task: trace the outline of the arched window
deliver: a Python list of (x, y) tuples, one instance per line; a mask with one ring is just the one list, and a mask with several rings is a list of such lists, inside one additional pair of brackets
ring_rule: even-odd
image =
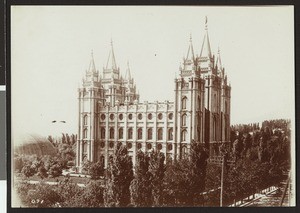
[(182, 109), (186, 109), (187, 105), (187, 97), (183, 97), (182, 100)]
[(188, 131), (184, 130), (183, 129), (181, 137), (181, 141), (186, 141), (187, 137), (187, 132)]
[(84, 115), (83, 119), (84, 125), (88, 125), (88, 116), (86, 115)]
[(185, 146), (183, 146), (181, 150), (182, 154), (181, 152), (182, 156), (182, 158), (186, 158), (188, 155), (187, 151), (187, 147)]
[(186, 109), (187, 97), (183, 97), (181, 100), (181, 109)]
[(225, 100), (225, 111), (224, 109), (226, 115), (228, 112), (227, 100), (226, 102)]
[(101, 130), (101, 139), (105, 139), (105, 128), (102, 127)]
[(142, 132), (142, 128), (138, 128), (138, 140), (142, 140), (142, 134), (143, 136)]
[(114, 139), (114, 128), (110, 128), (110, 139)]
[(123, 139), (123, 128), (121, 128), (123, 127), (119, 128), (119, 139)]
[(201, 100), (199, 95), (198, 97), (198, 101), (197, 102), (198, 106), (198, 110), (202, 109), (201, 108)]
[(168, 140), (173, 140), (173, 128), (169, 128), (168, 131)]
[(158, 128), (158, 136), (157, 134), (158, 140), (163, 140), (163, 129), (162, 128)]
[(213, 141), (216, 141), (217, 139), (217, 125), (216, 118), (214, 115), (213, 120)]
[(130, 128), (128, 130), (128, 139), (133, 139), (133, 130), (134, 129)]
[(224, 124), (225, 128), (224, 126), (225, 136), (225, 141), (228, 141), (228, 131), (227, 127), (228, 123), (227, 117), (225, 115), (225, 126)]
[(148, 140), (152, 140), (152, 128), (149, 128), (147, 132), (147, 138)]
[(217, 101), (216, 94), (214, 94), (213, 102), (214, 110), (215, 111), (217, 111)]
[(187, 122), (187, 115), (185, 114), (183, 115), (182, 116), (182, 126), (186, 126)]
[(83, 138), (87, 138), (87, 131), (89, 130), (85, 129), (84, 128), (83, 137)]

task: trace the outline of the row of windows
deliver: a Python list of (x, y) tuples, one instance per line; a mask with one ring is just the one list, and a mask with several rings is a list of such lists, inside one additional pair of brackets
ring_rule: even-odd
[[(157, 140), (163, 140), (163, 128), (158, 128), (157, 133)], [(137, 138), (138, 140), (142, 140), (143, 138), (143, 130), (142, 128), (138, 128), (137, 131)], [(153, 138), (153, 128), (148, 128), (147, 133), (147, 138), (148, 140), (152, 140)], [(121, 126), (118, 131), (118, 139), (124, 139), (124, 130)], [(127, 139), (133, 139), (133, 128), (129, 128), (127, 131)], [(109, 131), (109, 139), (114, 139), (115, 135), (115, 130), (114, 128), (110, 128)], [(173, 140), (173, 128), (169, 128), (168, 131), (168, 140)], [(100, 133), (100, 137), (101, 139), (105, 139), (105, 128), (101, 128)]]
[[(153, 138), (153, 128), (148, 128), (147, 131), (147, 140), (152, 140)], [(163, 128), (158, 128), (157, 135), (157, 140), (163, 140)], [(143, 138), (143, 130), (142, 128), (138, 128), (137, 133), (137, 138), (138, 140), (142, 140)], [(123, 128), (119, 128), (118, 133), (118, 139), (124, 139), (124, 132)], [(185, 130), (184, 129), (181, 133), (181, 141), (186, 141), (187, 139), (187, 131)], [(114, 139), (115, 135), (115, 131), (114, 128), (110, 128), (109, 131), (109, 139)], [(173, 128), (169, 128), (168, 131), (168, 136), (167, 140), (173, 140)], [(129, 128), (128, 130), (127, 139), (133, 139), (133, 128)], [(101, 128), (100, 135), (100, 137), (101, 139), (105, 139), (105, 128)], [(83, 137), (86, 138), (87, 138), (87, 129), (84, 129)]]
[[(186, 123), (187, 119), (187, 115), (185, 113), (182, 117), (182, 126), (186, 126), (187, 122)], [(88, 116), (86, 114), (84, 117), (84, 125), (87, 125), (88, 121), (87, 123)], [(173, 114), (171, 112), (169, 115), (169, 119), (172, 119), (173, 118)], [(162, 117), (160, 118), (160, 114), (162, 116), (162, 115), (161, 112), (158, 116), (159, 120), (160, 119), (162, 119)], [(119, 117), (122, 116), (123, 118), (123, 114), (120, 114)], [(148, 113), (148, 117), (149, 119), (149, 115), (153, 116), (151, 115), (153, 114), (149, 114)], [(114, 116), (112, 113), (110, 116)], [(105, 116), (103, 113), (104, 117), (105, 117)], [(138, 114), (141, 115), (143, 114)], [(131, 113), (130, 115), (132, 115)], [(150, 118), (152, 119), (152, 117)]]
[[(142, 120), (143, 118), (143, 114), (141, 113), (140, 112), (137, 116), (139, 120)], [(152, 120), (153, 116), (152, 113), (149, 113), (147, 116), (148, 120)], [(110, 114), (109, 116), (110, 120), (114, 120), (115, 119), (115, 115), (114, 114)], [(164, 114), (160, 113), (158, 115), (158, 119), (161, 120), (162, 120), (164, 116), (162, 115)], [(171, 121), (173, 118), (173, 113), (169, 113), (168, 116), (168, 117)], [(131, 120), (133, 119), (133, 114), (130, 113), (128, 116), (128, 119)], [(105, 114), (101, 114), (101, 119), (104, 120), (106, 119), (106, 115)], [(119, 114), (119, 120), (123, 120), (124, 116), (123, 114)], [(87, 124), (87, 115), (85, 115), (84, 118), (84, 124)]]
[[(108, 147), (110, 148), (114, 148), (115, 144), (114, 142), (109, 142)], [(132, 147), (132, 143), (128, 142), (127, 141), (126, 145), (128, 149), (131, 149)], [(153, 148), (151, 143), (147, 143), (146, 146), (146, 147), (148, 150)], [(167, 144), (167, 150), (169, 150), (169, 151), (173, 149), (173, 148), (172, 144)], [(162, 144), (160, 143), (159, 142), (156, 146), (157, 149), (160, 150), (162, 149)], [(141, 149), (143, 147), (142, 143), (137, 143), (136, 145), (138, 149)], [(100, 145), (101, 148), (105, 148), (105, 143), (103, 142), (101, 142)]]

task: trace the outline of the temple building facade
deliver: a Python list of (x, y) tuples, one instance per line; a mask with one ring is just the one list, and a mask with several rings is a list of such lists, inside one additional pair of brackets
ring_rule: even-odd
[(230, 110), (231, 88), (221, 62), (220, 50), (216, 55), (212, 53), (206, 24), (203, 42), (199, 55), (195, 55), (191, 37), (186, 55), (179, 68), (179, 73), (174, 82), (174, 96), (173, 100), (162, 102), (139, 102), (140, 96), (138, 92), (128, 64), (125, 75), (122, 75), (116, 61), (112, 42), (108, 59), (101, 75), (96, 69), (93, 54), (81, 86), (78, 90), (79, 110), (76, 166), (80, 167), (84, 161), (88, 160), (92, 162), (101, 161), (107, 166), (109, 159), (113, 154), (117, 143), (126, 144), (130, 155), (135, 165), (135, 155), (138, 150), (149, 152), (156, 148), (165, 154), (166, 160), (186, 157), (189, 153), (191, 141), (203, 143), (213, 155), (213, 147), (217, 144), (230, 141)]

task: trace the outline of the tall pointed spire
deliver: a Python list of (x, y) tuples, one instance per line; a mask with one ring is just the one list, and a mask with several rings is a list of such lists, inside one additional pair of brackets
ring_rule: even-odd
[(220, 49), (218, 46), (218, 52), (216, 64), (219, 70), (222, 70), (222, 66), (220, 53)]
[(106, 67), (106, 69), (117, 69), (116, 61), (115, 58), (113, 46), (113, 42), (111, 38), (111, 48), (108, 59)]
[(210, 58), (212, 57), (211, 53), (211, 49), (209, 40), (208, 31), (208, 20), (206, 15), (205, 24), (205, 31), (206, 31), (205, 33), (203, 42), (200, 54), (200, 57), (206, 57)]
[(88, 72), (96, 72), (95, 64), (93, 54), (93, 49), (91, 52), (91, 60), (89, 66)]
[(127, 61), (127, 67), (125, 77), (126, 80), (130, 81), (131, 79), (131, 75), (130, 70), (129, 61)]
[(192, 35), (190, 34), (189, 46), (186, 58), (185, 60), (194, 60), (194, 52), (192, 42)]

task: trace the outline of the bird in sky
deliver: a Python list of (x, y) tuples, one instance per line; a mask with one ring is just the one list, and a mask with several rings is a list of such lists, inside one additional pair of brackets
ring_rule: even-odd
[(66, 121), (59, 121), (62, 123), (66, 123)]
[(56, 120), (53, 120), (52, 123), (56, 123)]

